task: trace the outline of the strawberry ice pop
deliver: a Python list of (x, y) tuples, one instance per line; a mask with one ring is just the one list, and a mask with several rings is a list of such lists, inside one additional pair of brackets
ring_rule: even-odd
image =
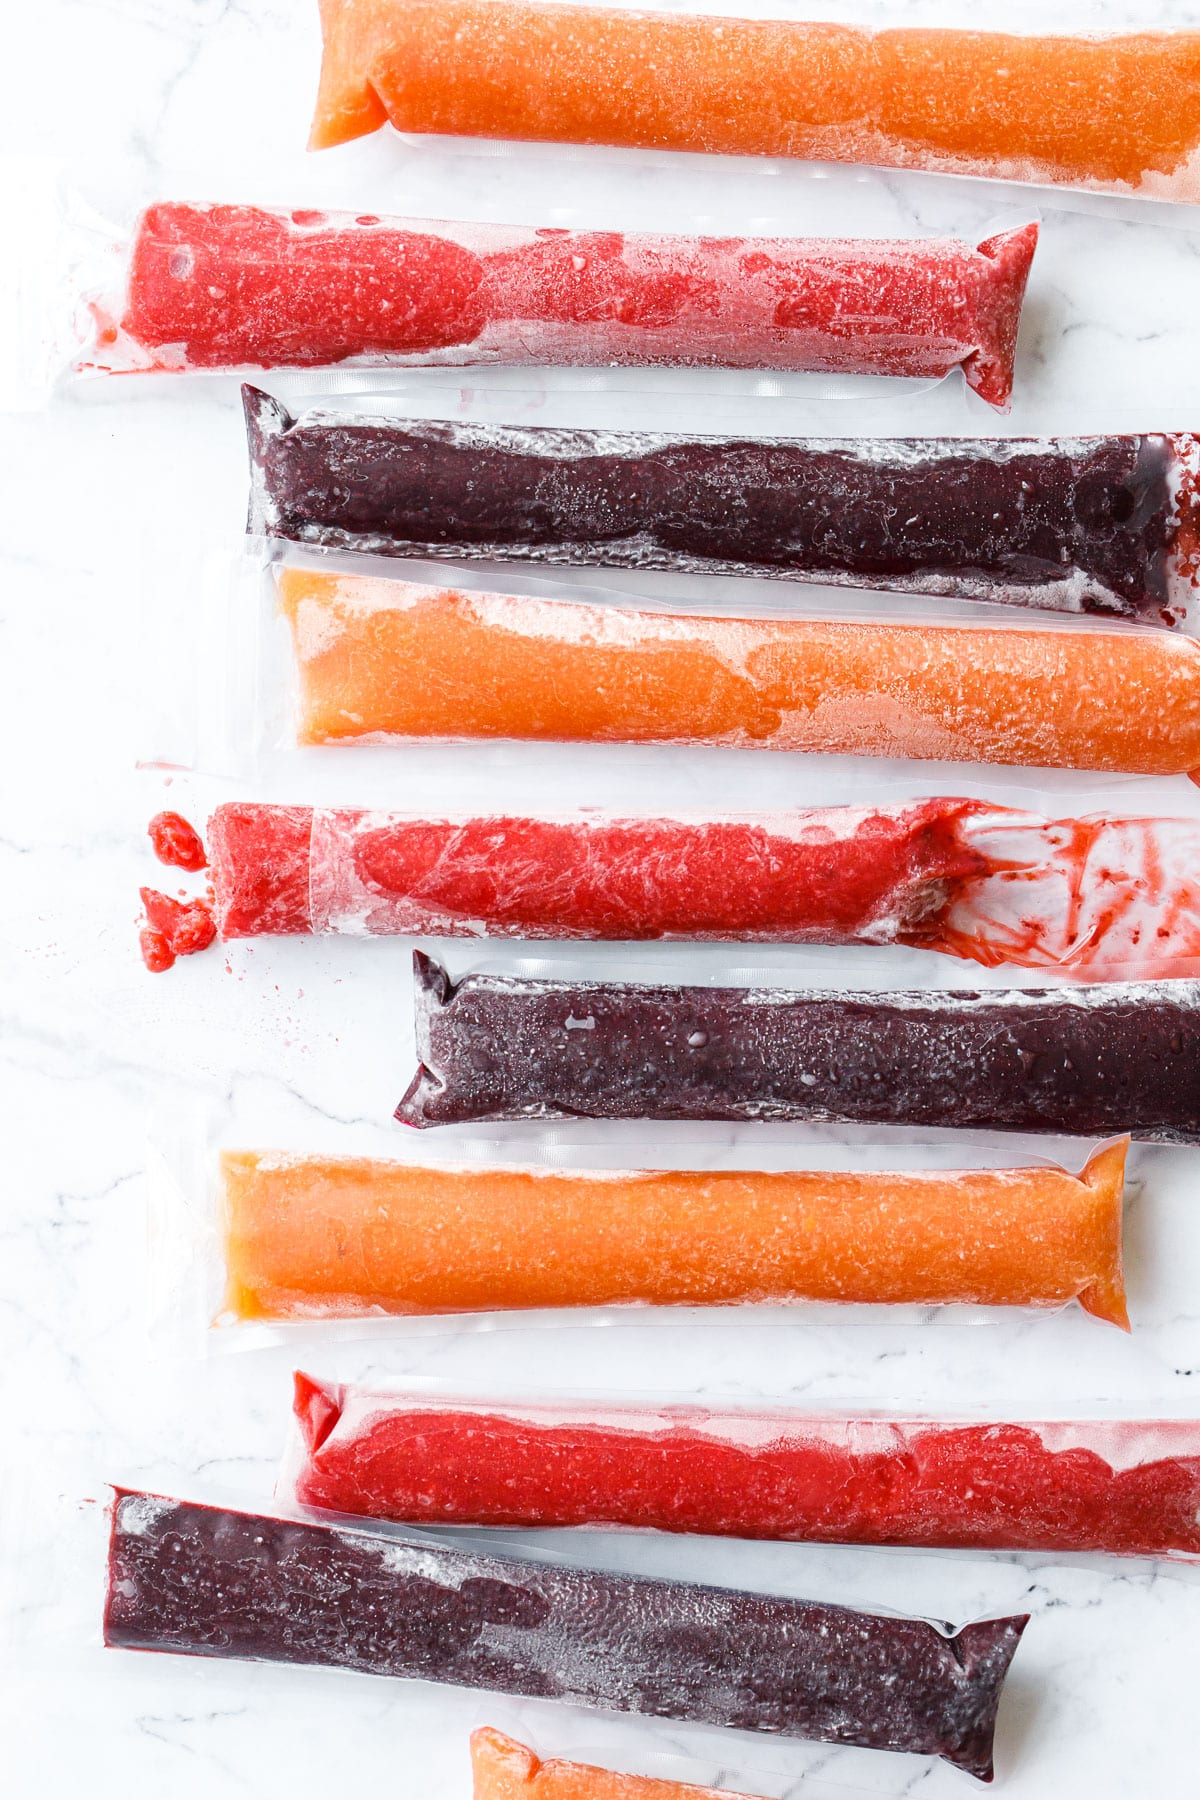
[(723, 1727), (938, 1756), (986, 1781), (991, 1778), (993, 1733), (1000, 1690), (1028, 1616), (978, 1622), (953, 1633), (928, 1622), (794, 1599), (636, 1576), (481, 1550), (388, 1531), (250, 1514), (118, 1488), (113, 1506), (104, 1635), (111, 1647), (346, 1669)]
[(1191, 638), (1159, 632), (1088, 631), (918, 621), (724, 617), (483, 592), (288, 566), (279, 576), (279, 606), (290, 627), (297, 676), (296, 737), (301, 744), (348, 744), (425, 739), (664, 743), (1171, 774), (1200, 770), (1200, 646)]
[(251, 467), (249, 531), (302, 544), (402, 556), (479, 557), (734, 574), (942, 595), (1157, 623), (1180, 619), (1197, 587), (1199, 441), (1193, 434), (1024, 439), (718, 439), (661, 433), (519, 428), (389, 417), (343, 405), (293, 416), (273, 397), (247, 386), (244, 394)]
[(1200, 1420), (1099, 1418), (1023, 1421), (652, 1407), (639, 1404), (445, 1402), (328, 1383), (298, 1373), (295, 1379), (296, 1448), (284, 1484), (304, 1505), (418, 1524), (506, 1527), (624, 1527), (754, 1538), (961, 1549), (1200, 1557)]
[(1038, 232), (1035, 224), (1002, 233), (976, 246), (954, 239), (867, 240), (681, 236), (462, 223), (313, 211), (163, 202), (146, 209), (136, 226), (123, 293), (91, 300), (97, 330), (81, 366), (96, 369), (224, 369), (354, 363), (378, 366), (425, 363), (704, 365), (936, 378), (961, 365), (969, 385), (997, 407), (1008, 403), (1021, 302)]
[[(659, 939), (866, 944), (894, 942), (996, 964), (1051, 969), (1084, 977), (1185, 975), (1200, 967), (1200, 820), (1110, 817), (1053, 821), (1029, 813), (950, 796), (893, 807), (845, 807), (776, 814), (621, 818), (607, 815), (437, 817), (237, 802), (220, 806), (209, 821), (212, 899), (183, 903), (144, 889), (153, 944), (168, 925), (171, 953), (191, 954), (213, 941), (276, 935), (414, 935), (631, 940)], [(170, 835), (161, 854), (173, 863), (177, 832)]]
[(1200, 1144), (1200, 980), (1132, 982), (1042, 990), (869, 992), (757, 987), (719, 988), (473, 974), (455, 982), (428, 955), (413, 953), (418, 1067), (395, 1112), (401, 1123), (420, 1128), (487, 1120), (563, 1118), (845, 1122), (948, 1128), (969, 1127), (1092, 1136), (1126, 1132), (1141, 1140)]
[(917, 1172), (609, 1171), (428, 1166), (360, 1157), (262, 1150), (226, 1150), (219, 1160), (220, 1215), (226, 1290), (220, 1324), (609, 1306), (713, 1306), (804, 1303), (1058, 1308), (1074, 1302), (1099, 1319), (1129, 1329), (1122, 1270), (1122, 1191), (1126, 1144), (1120, 1141), (1094, 1152), (1078, 1176), (1054, 1166)]
[(1193, 200), (1200, 198), (1200, 31), (1061, 36), (944, 29), (871, 30), (805, 20), (726, 18), (511, 0), (320, 0), (325, 52), (310, 144), (319, 149), (392, 125), (399, 131), (846, 161)]
[(710, 1788), (659, 1778), (628, 1775), (565, 1759), (540, 1760), (530, 1748), (488, 1726), (475, 1730), (470, 1737), (474, 1800), (751, 1800), (747, 1795), (737, 1796)]

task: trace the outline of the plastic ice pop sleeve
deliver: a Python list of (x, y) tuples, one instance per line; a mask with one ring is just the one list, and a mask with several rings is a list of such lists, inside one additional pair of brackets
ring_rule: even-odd
[(969, 598), (1160, 623), (1178, 620), (1195, 591), (1198, 440), (1191, 434), (1064, 439), (732, 439), (398, 419), (352, 407), (293, 414), (267, 393), (247, 387), (244, 394), (251, 467), (250, 531), (307, 545), (409, 556), (488, 557), (754, 575)]
[(1046, 1553), (1088, 1553), (1194, 1558), (1200, 1555), (1200, 1420), (1093, 1417), (1059, 1420), (947, 1418), (652, 1406), (548, 1399), (528, 1402), (424, 1399), (295, 1376), (296, 1461), (285, 1472), (284, 1489), (306, 1505), (417, 1524), (531, 1528), (612, 1527), (781, 1540)]
[(400, 131), (842, 161), (1195, 200), (1200, 192), (1200, 31), (1059, 36), (944, 29), (871, 30), (798, 20), (715, 17), (498, 0), (321, 0), (324, 58), (310, 144), (318, 149), (375, 131), (388, 121)]
[(879, 992), (773, 988), (707, 988), (472, 974), (455, 983), (429, 956), (414, 953), (418, 1069), (396, 1110), (399, 1121), (419, 1128), (483, 1120), (579, 1117), (602, 1119), (780, 1120), (995, 1129), (1100, 1136), (1123, 1132), (1152, 1141), (1200, 1143), (1200, 982), (1184, 980), (1033, 990)]
[(952, 1633), (924, 1621), (766, 1595), (619, 1574), (448, 1545), (385, 1531), (243, 1513), (118, 1488), (112, 1517), (104, 1639), (112, 1647), (334, 1667), (402, 1679), (419, 1679), (738, 1729), (939, 1756), (984, 1780), (991, 1779), (993, 1734), (1000, 1689), (1028, 1617), (988, 1620)]
[(1095, 1151), (1078, 1177), (1053, 1165), (1006, 1169), (904, 1171), (568, 1170), (552, 1168), (424, 1166), (373, 1157), (229, 1148), (220, 1157), (220, 1232), (225, 1276), (222, 1322), (333, 1319), (629, 1305), (696, 1306), (802, 1303), (1056, 1307), (1078, 1300), (1086, 1312), (1128, 1328), (1121, 1256), (1124, 1141)]
[(529, 1747), (491, 1727), (481, 1727), (471, 1734), (471, 1756), (474, 1800), (738, 1800), (721, 1790), (660, 1778), (616, 1773), (596, 1766), (562, 1758), (541, 1760)]
[[(384, 812), (227, 802), (208, 821), (210, 898), (183, 902), (146, 887), (142, 948), (152, 970), (214, 941), (275, 935), (419, 935), (629, 941), (675, 938), (696, 941), (906, 945), (997, 964), (1049, 969), (1086, 978), (1185, 976), (1200, 971), (1200, 822), (1191, 819), (1109, 818), (1052, 821), (1013, 809), (947, 796), (891, 807), (843, 807), (774, 814), (623, 818), (593, 813), (551, 817), (422, 818)], [(168, 813), (151, 823), (151, 839), (169, 867), (205, 865), (204, 846), (186, 821)]]
[(716, 617), (441, 587), (288, 566), (279, 575), (279, 605), (290, 626), (298, 687), (296, 738), (303, 745), (368, 743), (429, 738), (689, 744), (1162, 774), (1200, 769), (1200, 647), (1192, 639), (1153, 632), (1058, 630), (932, 622)]
[(653, 363), (938, 378), (960, 365), (970, 385), (994, 406), (1008, 403), (1021, 302), (1038, 232), (1033, 223), (973, 246), (960, 240), (708, 237), (450, 222), (374, 215), (161, 202), (146, 208), (135, 226), (122, 292), (93, 303), (97, 330), (82, 366), (100, 370), (172, 370), (450, 363), (597, 365)]

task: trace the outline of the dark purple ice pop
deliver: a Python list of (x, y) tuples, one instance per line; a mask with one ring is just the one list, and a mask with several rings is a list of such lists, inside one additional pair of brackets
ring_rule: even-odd
[(502, 427), (380, 417), (351, 410), (308, 412), (295, 419), (274, 398), (250, 387), (244, 390), (252, 476), (249, 530), (306, 544), (403, 556), (492, 558), (760, 576), (937, 594), (1171, 624), (1181, 615), (1195, 582), (1189, 552), (1198, 440), (1190, 436), (1134, 435), (1070, 439), (716, 439), (649, 433)]
[(866, 1613), (811, 1602), (501, 1556), (391, 1532), (254, 1515), (117, 1489), (109, 1554), (105, 1642), (123, 1648), (338, 1667), (713, 1725), (942, 1757), (983, 1780), (991, 1779), (993, 1734), (1000, 1689), (1028, 1617), (1009, 1617), (972, 1624), (953, 1635), (924, 1620)]
[(1097, 1136), (1127, 1132), (1142, 1139), (1200, 1144), (1200, 981), (1176, 980), (1037, 990), (887, 992), (681, 987), (471, 975), (454, 984), (440, 966), (418, 951), (414, 959), (418, 1071), (396, 1111), (398, 1120), (419, 1127), (487, 1120), (557, 1117), (864, 1122), (941, 1127), (980, 1127)]

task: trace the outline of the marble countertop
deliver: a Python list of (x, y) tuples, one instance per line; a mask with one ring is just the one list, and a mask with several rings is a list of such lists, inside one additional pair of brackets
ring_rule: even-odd
[[(5, 1792), (17, 1800), (299, 1799), (369, 1790), (415, 1800), (468, 1800), (466, 1730), (485, 1719), (524, 1731), (539, 1748), (801, 1800), (966, 1792), (962, 1777), (916, 1759), (709, 1736), (352, 1677), (105, 1654), (98, 1645), (97, 1497), (106, 1479), (265, 1502), (286, 1431), (290, 1368), (500, 1393), (548, 1387), (954, 1410), (1200, 1412), (1200, 1151), (1136, 1149), (1128, 1221), (1131, 1339), (1075, 1313), (976, 1324), (734, 1318), (481, 1330), (446, 1322), (355, 1342), (311, 1336), (257, 1349), (217, 1349), (189, 1323), (204, 1270), (198, 1238), (148, 1234), (149, 1166), (183, 1168), (216, 1139), (366, 1142), (408, 1078), (406, 946), (392, 942), (234, 946), (151, 980), (136, 960), (136, 886), (155, 879), (143, 825), (165, 803), (201, 819), (219, 798), (324, 796), (397, 805), (780, 806), (885, 790), (993, 793), (1051, 810), (1200, 810), (1189, 784), (886, 767), (755, 753), (432, 751), (324, 762), (274, 748), (249, 756), (242, 703), (221, 672), (246, 481), (235, 384), (202, 378), (184, 391), (97, 383), (4, 419), (0, 607), (0, 991), (4, 1194), (0, 1215), (0, 1640)], [(6, 201), (67, 190), (83, 262), (150, 197), (237, 198), (535, 222), (862, 233), (978, 232), (1040, 212), (1044, 227), (1021, 336), (1014, 411), (1001, 421), (966, 400), (960, 384), (851, 398), (800, 380), (763, 396), (745, 376), (458, 377), (444, 370), (404, 382), (416, 405), (538, 416), (785, 431), (1075, 431), (1200, 425), (1200, 213), (919, 177), (669, 158), (405, 144), (388, 135), (315, 159), (302, 152), (318, 57), (314, 0), (45, 0), (8, 24), (0, 122)], [(998, 1782), (1011, 1800), (1188, 1800), (1196, 1791), (1195, 1669), (1200, 1648), (1200, 1575), (1151, 1564), (895, 1553), (592, 1536), (587, 1554), (620, 1565), (954, 1618), (1027, 1608), (1034, 1614), (1001, 1714)], [(803, 1156), (803, 1135), (604, 1133), (553, 1133), (551, 1156), (687, 1160)], [(919, 952), (784, 956), (833, 980), (954, 983)], [(1200, 8), (1163, 0), (1156, 6), (1059, 6), (1074, 24), (1200, 23)], [(28, 406), (37, 372), (8, 333), (5, 380)], [(143, 766), (184, 743), (204, 767), (192, 775)], [(458, 1154), (528, 1153), (518, 1134)], [(718, 961), (675, 946), (675, 967), (715, 971)], [(1014, 1146), (1081, 1163), (1083, 1145)], [(890, 7), (921, 22), (948, 9)]]

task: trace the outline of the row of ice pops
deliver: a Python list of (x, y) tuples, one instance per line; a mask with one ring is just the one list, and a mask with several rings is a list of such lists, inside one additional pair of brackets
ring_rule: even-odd
[[(1200, 822), (1186, 818), (1099, 817), (1060, 820), (964, 798), (936, 797), (899, 805), (828, 808), (775, 814), (626, 817), (615, 815), (421, 817), (383, 811), (234, 802), (218, 806), (207, 824), (210, 897), (182, 901), (146, 888), (143, 947), (155, 965), (221, 941), (276, 935), (399, 935), (613, 941), (661, 940), (909, 946), (977, 961), (1095, 977), (1161, 977), (1200, 972)], [(149, 835), (161, 862), (195, 873), (207, 867), (204, 842), (177, 813), (153, 818)]]
[(92, 326), (77, 366), (85, 371), (170, 371), (319, 366), (351, 362), (381, 369), (423, 363), (707, 366), (938, 378), (961, 366), (967, 383), (992, 405), (1007, 406), (1023, 295), (1038, 233), (1033, 223), (973, 245), (954, 238), (879, 240), (685, 236), (422, 220), (242, 206), (159, 203), (140, 215), (119, 282), (87, 297)]
[(1001, 1686), (1029, 1617), (994, 1618), (951, 1631), (932, 1622), (803, 1600), (596, 1570), (546, 1556), (461, 1546), (382, 1526), (283, 1514), (253, 1514), (118, 1488), (112, 1510), (104, 1636), (110, 1647), (348, 1669), (730, 1729), (940, 1757), (982, 1780), (992, 1779), (992, 1746)]
[(278, 399), (250, 386), (243, 389), (251, 469), (249, 532), (312, 547), (411, 557), (482, 558), (752, 576), (954, 597), (1153, 623), (1178, 623), (1195, 595), (1200, 562), (1200, 439), (1194, 434), (1132, 434), (1082, 438), (714, 438), (663, 433), (503, 426), (398, 417), (351, 400), (294, 416)]
[(1195, 200), (1200, 197), (1200, 31), (1171, 30), (1074, 36), (945, 29), (868, 29), (812, 21), (692, 15), (510, 0), (320, 0), (325, 53), (310, 142), (315, 149), (339, 144), (391, 124), (400, 132), (816, 159)]

